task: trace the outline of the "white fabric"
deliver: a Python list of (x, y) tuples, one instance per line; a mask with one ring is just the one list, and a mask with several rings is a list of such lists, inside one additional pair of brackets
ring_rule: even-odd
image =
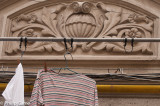
[(5, 99), (5, 103), (4, 106), (23, 106), (24, 104), (24, 81), (23, 68), (21, 62), (16, 69), (15, 75), (14, 75), (8, 84), (6, 88), (2, 94)]

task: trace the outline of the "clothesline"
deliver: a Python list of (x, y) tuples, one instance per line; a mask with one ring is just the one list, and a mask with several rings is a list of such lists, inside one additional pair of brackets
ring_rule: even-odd
[[(160, 38), (73, 38), (74, 40), (74, 42), (125, 42), (126, 40), (129, 41), (133, 41), (134, 39), (134, 42), (160, 42)], [(27, 38), (27, 41), (43, 41), (56, 42), (60, 42), (64, 41), (64, 38), (63, 38), (47, 37), (0, 37), (0, 41), (20, 41), (22, 40), (20, 39), (25, 40), (25, 38)], [(72, 38), (66, 38), (66, 40), (67, 42), (71, 41)]]

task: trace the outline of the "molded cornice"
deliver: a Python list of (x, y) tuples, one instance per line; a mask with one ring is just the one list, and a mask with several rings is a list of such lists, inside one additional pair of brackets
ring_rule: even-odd
[(16, 2), (20, 0), (0, 0), (0, 10)]

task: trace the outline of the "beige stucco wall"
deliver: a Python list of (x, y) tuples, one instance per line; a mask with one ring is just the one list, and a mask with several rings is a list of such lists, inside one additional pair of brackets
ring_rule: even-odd
[[(76, 51), (72, 53), (74, 61), (69, 62), (70, 67), (86, 67), (119, 68), (119, 67), (124, 68), (141, 68), (145, 67), (149, 69), (155, 68), (159, 68), (159, 43), (153, 43), (149, 44), (149, 43), (144, 44), (142, 43), (139, 47), (143, 45), (150, 45), (152, 46), (147, 46), (144, 50), (142, 49), (138, 49), (138, 45), (137, 47), (136, 43), (133, 49), (133, 53), (129, 53), (125, 54), (124, 51), (123, 47), (123, 43), (121, 44), (115, 44), (119, 46), (113, 46), (109, 47), (112, 48), (113, 47), (117, 49), (109, 51), (111, 50), (109, 48), (108, 44), (106, 47), (108, 47), (106, 50), (98, 51), (96, 51), (96, 52), (92, 50), (88, 52), (89, 51), (81, 50), (84, 48), (78, 48)], [(141, 14), (152, 20), (153, 22), (151, 34), (150, 36), (144, 34), (143, 36), (146, 37), (159, 37), (159, 22), (160, 24), (159, 18), (160, 14), (159, 9), (159, 5), (157, 2), (150, 0), (120, 0), (119, 2), (110, 0), (100, 1), (95, 1), (89, 0), (90, 4), (95, 3), (101, 2), (108, 5), (105, 7), (111, 12), (113, 7), (117, 9), (113, 10), (114, 11), (118, 10), (120, 8), (124, 9), (121, 15), (124, 15), (125, 18), (125, 12), (128, 14), (136, 13), (141, 16)], [(23, 0), (19, 1), (13, 0), (14, 3), (10, 4), (8, 4), (9, 6), (2, 8), (0, 12), (0, 22), (1, 24), (0, 29), (0, 33), (2, 37), (5, 36), (13, 36), (13, 34), (18, 32), (12, 32), (10, 28), (14, 25), (12, 21), (22, 14), (24, 13), (26, 14), (31, 13), (27, 10), (32, 10), (34, 14), (35, 13), (39, 14), (42, 10), (42, 8), (49, 4), (57, 2), (56, 0), (49, 0), (42, 2), (38, 2), (26, 0)], [(33, 66), (37, 65), (41, 67), (44, 62), (45, 61), (38, 61), (41, 60), (49, 60), (47, 64), (50, 66), (57, 66), (62, 65), (63, 67), (64, 62), (61, 60), (64, 60), (63, 53), (56, 52), (52, 53), (42, 50), (41, 50), (34, 48), (30, 48), (28, 47), (26, 52), (24, 56), (23, 57), (24, 62), (24, 66)], [(14, 42), (13, 44), (10, 43), (6, 45), (6, 42), (0, 42), (1, 43), (0, 50), (0, 55), (1, 63), (7, 66), (11, 65), (15, 65), (15, 67), (17, 63), (14, 61), (20, 58), (20, 53), (18, 50), (19, 47), (19, 43)], [(141, 71), (137, 70), (133, 71), (125, 70), (130, 73), (135, 73), (139, 72), (142, 73), (146, 71), (144, 70)], [(128, 43), (126, 48), (129, 51), (131, 50), (130, 43)], [(104, 14), (99, 12), (100, 9), (98, 8), (97, 12), (92, 12), (95, 14)], [(15, 54), (10, 51), (9, 52), (5, 49), (11, 50), (15, 50), (16, 52)], [(2, 5), (7, 5), (8, 1), (6, 0), (7, 1), (1, 4)], [(66, 3), (66, 5), (68, 5), (67, 3), (72, 3), (72, 1), (71, 0)], [(48, 9), (53, 8), (55, 7), (53, 6), (49, 7), (48, 5)], [(58, 1), (58, 3), (65, 3), (61, 0), (62, 1)], [(63, 49), (64, 49), (64, 46), (58, 46)], [(91, 69), (90, 73), (91, 72), (96, 73)], [(9, 44), (13, 45), (10, 48)], [(38, 51), (34, 53), (35, 49)], [(28, 71), (34, 71), (32, 70), (25, 70)], [(100, 49), (103, 46), (99, 46)], [(5, 54), (7, 53), (5, 52), (9, 53), (11, 54)], [(151, 52), (148, 50), (151, 49)], [(71, 10), (67, 10), (65, 11), (69, 11)], [(123, 26), (122, 29), (124, 29)], [(29, 43), (28, 46), (30, 46)], [(113, 15), (115, 14), (110, 14)], [(103, 73), (104, 69), (102, 72)]]
[[(124, 21), (123, 20), (127, 21), (127, 17), (131, 17), (128, 15), (131, 15), (135, 13), (138, 15), (134, 17), (138, 17), (140, 18), (134, 19), (135, 23), (137, 21), (143, 22), (144, 20), (145, 22), (145, 16), (151, 23), (145, 24), (148, 22), (140, 24), (139, 23), (140, 27), (142, 24), (144, 29), (150, 27), (150, 28), (145, 31), (140, 33), (146, 33), (141, 37), (158, 37), (159, 31), (159, 17), (158, 4), (150, 0), (145, 1), (141, 0), (136, 0), (132, 1), (128, 0), (122, 0), (118, 2), (114, 1), (106, 0), (108, 1), (95, 1), (89, 0), (90, 4), (95, 6), (96, 10), (97, 11), (91, 11), (94, 8), (90, 7), (89, 7), (92, 15), (94, 15), (95, 21), (99, 21), (97, 16), (94, 14), (98, 14), (101, 16), (106, 18), (102, 19), (104, 20), (108, 18), (107, 14), (106, 15), (106, 17), (102, 11), (114, 11), (110, 13), (106, 12), (107, 13), (111, 15), (111, 17), (114, 19), (112, 20), (109, 19), (108, 20), (108, 22), (112, 21), (112, 24), (116, 24), (111, 26), (111, 24), (107, 25), (103, 23), (106, 28), (109, 27), (115, 27), (119, 25), (120, 24), (121, 26), (122, 31), (125, 30), (125, 27), (129, 27), (120, 23), (117, 23), (113, 21), (113, 20)], [(116, 44), (108, 43), (110, 44), (106, 44), (106, 50), (98, 49), (100, 48), (104, 48), (102, 44), (94, 44), (99, 46), (93, 46), (94, 51), (92, 50), (88, 51), (87, 46), (91, 45), (93, 44), (89, 44), (86, 46), (81, 47), (83, 48), (79, 48), (72, 53), (74, 57), (74, 60), (100, 60), (98, 61), (105, 60), (159, 60), (159, 54), (158, 43), (151, 43), (153, 44), (147, 43), (135, 45), (133, 52), (135, 53), (128, 53), (131, 49), (130, 44), (127, 44), (127, 48), (128, 52), (127, 54), (124, 53), (123, 44)], [(23, 13), (26, 14), (22, 17), (26, 18), (32, 16), (30, 15), (25, 15), (30, 13), (32, 14), (36, 14), (38, 18), (42, 16), (38, 14), (43, 14), (43, 12), (48, 10), (48, 12), (52, 11), (56, 11), (54, 10), (55, 8), (53, 4), (53, 6), (49, 6), (47, 5), (53, 3), (51, 4), (57, 3), (56, 5), (64, 2), (62, 1), (58, 1), (50, 0), (43, 2), (37, 2), (31, 1), (23, 0), (12, 4), (12, 5), (2, 9), (1, 11), (2, 17), (2, 21), (1, 35), (4, 36), (20, 36), (15, 34), (17, 33), (21, 33), (17, 31), (13, 31), (11, 30), (18, 28), (13, 26), (19, 26), (22, 24), (14, 24), (16, 19), (20, 18)], [(60, 49), (57, 53), (51, 53), (41, 52), (46, 50), (41, 50), (36, 48), (27, 48), (28, 54), (26, 53), (24, 56), (24, 60), (31, 60), (29, 59), (36, 60), (63, 60), (63, 55), (59, 55), (59, 54), (63, 54), (59, 51), (64, 47), (57, 45), (61, 48)], [(0, 42), (3, 44), (3, 48), (1, 45), (1, 60), (16, 60), (20, 54), (17, 51), (18, 47), (18, 44), (14, 44), (16, 45), (12, 47), (8, 46), (13, 44), (8, 44)], [(73, 33), (67, 32), (67, 36), (66, 33), (63, 29), (59, 29), (62, 27), (56, 27), (59, 31), (56, 36), (56, 37), (60, 37), (58, 34), (60, 33), (64, 33), (62, 37), (69, 37)], [(109, 30), (103, 27), (98, 27), (97, 23), (95, 23), (96, 27), (95, 32), (92, 34), (95, 35), (97, 30), (98, 31), (103, 28), (104, 32), (102, 30), (97, 37), (102, 36), (105, 32), (105, 30)], [(63, 11), (59, 9), (60, 13), (56, 13), (58, 18), (62, 13), (63, 13), (64, 17), (65, 18), (69, 17), (65, 13), (64, 15)], [(37, 52), (43, 53), (42, 54), (46, 56), (44, 57), (40, 56)], [(139, 27), (135, 27), (133, 23), (131, 28), (127, 29), (128, 30), (132, 29), (132, 27), (137, 28)], [(67, 8), (70, 8), (70, 5), (64, 3)], [(45, 26), (42, 23), (36, 28), (41, 28), (41, 25)], [(16, 54), (11, 53), (12, 48), (16, 53)], [(45, 7), (45, 5), (47, 9), (42, 11), (42, 8)], [(90, 23), (90, 21), (85, 19), (86, 23)], [(38, 34), (43, 34), (44, 32), (43, 30), (42, 32), (38, 32)], [(71, 12), (71, 10), (67, 9), (65, 11)], [(61, 20), (55, 19), (58, 23)], [(148, 24), (150, 24), (153, 22), (153, 25), (148, 26)], [(34, 54), (35, 49), (38, 51)], [(72, 1), (68, 1), (68, 3), (72, 3)], [(75, 36), (81, 37), (81, 35), (77, 35)], [(142, 47), (142, 45), (146, 45), (146, 47)], [(76, 17), (73, 14), (72, 18)], [(111, 32), (106, 32), (110, 35)], [(100, 2), (103, 4), (96, 4)], [(54, 33), (56, 33), (56, 29), (55, 31), (53, 30)], [(21, 19), (22, 21), (27, 19)], [(70, 25), (75, 25), (71, 23), (70, 23)], [(148, 33), (147, 30), (151, 30)], [(144, 19), (141, 20), (140, 17)], [(8, 57), (8, 54), (12, 54), (10, 55)], [(115, 12), (119, 12), (120, 13), (115, 13)], [(120, 18), (115, 18), (115, 17), (119, 17)], [(67, 20), (63, 20), (66, 21), (67, 23)], [(120, 33), (119, 31), (117, 34)], [(44, 21), (43, 18), (42, 21)], [(86, 19), (88, 18), (83, 18)], [(31, 24), (32, 25), (35, 23)], [(128, 24), (130, 23), (125, 23)], [(66, 27), (67, 29), (67, 24)], [(68, 26), (71, 27), (73, 26)], [(115, 29), (118, 30), (120, 29)], [(73, 30), (68, 30), (71, 31)], [(86, 30), (89, 31), (91, 30)], [(81, 44), (76, 44), (79, 45)], [(55, 48), (53, 47), (56, 50)]]
[[(69, 67), (77, 68), (84, 68), (80, 69), (74, 70), (81, 73), (85, 72), (90, 73), (107, 73), (107, 68), (124, 68), (124, 73), (130, 74), (137, 73), (157, 73), (160, 71), (155, 69), (160, 69), (160, 53), (160, 49), (159, 43), (152, 43), (150, 47), (153, 52), (152, 54), (147, 54), (151, 52), (144, 51), (144, 55), (141, 50), (136, 50), (137, 46), (142, 44), (135, 45), (134, 49), (134, 53), (129, 53), (125, 54), (123, 50), (123, 43), (121, 44), (116, 44), (120, 47), (110, 52), (106, 49), (101, 51), (89, 51), (87, 52), (82, 50), (82, 48), (78, 48), (73, 54), (73, 61), (69, 61)], [(31, 12), (34, 12), (38, 14), (42, 12), (43, 7), (47, 7), (47, 9), (55, 10), (54, 4), (65, 3), (67, 6), (73, 2), (73, 0), (66, 1), (62, 0), (51, 0), (45, 1), (40, 3), (29, 0), (13, 0), (11, 4), (9, 0), (3, 0), (5, 1), (0, 3), (0, 7), (4, 7), (0, 9), (0, 34), (2, 37), (7, 36), (12, 36), (16, 33), (20, 33), (18, 31), (12, 32), (11, 28), (13, 24), (13, 20), (15, 19), (23, 13), (27, 14)], [(106, 8), (112, 9), (114, 7), (118, 10), (123, 7), (124, 11), (130, 14), (135, 12), (139, 15), (144, 15), (148, 17), (153, 23), (152, 29), (150, 37), (160, 37), (160, 26), (159, 28), (160, 23), (159, 19), (160, 15), (160, 4), (159, 4), (153, 0), (118, 0), (120, 1), (114, 0), (102, 0), (98, 1), (94, 0), (85, 0), (95, 5), (96, 3), (101, 2), (105, 4)], [(45, 60), (48, 66), (53, 67), (61, 67), (65, 66), (64, 57), (63, 58), (64, 50), (62, 53), (48, 52), (41, 50), (37, 51), (39, 52), (34, 53), (35, 48), (26, 48), (32, 52), (26, 52), (23, 57), (23, 67), (42, 67)], [(135, 97), (129, 98), (130, 96), (125, 98), (119, 97), (113, 96), (115, 97), (103, 97), (105, 98), (100, 97), (99, 100), (100, 106), (154, 106), (158, 106), (159, 102), (158, 98), (147, 98), (148, 96), (145, 98), (139, 97)], [(0, 42), (0, 66), (2, 65), (11, 67), (12, 66), (16, 67), (17, 63), (16, 60), (20, 58), (20, 52), (16, 52), (15, 54), (11, 52), (9, 55), (5, 53), (7, 48), (12, 49), (16, 51), (19, 45), (13, 43), (14, 46), (9, 48), (8, 44), (4, 42)], [(36, 72), (39, 70), (36, 70), (24, 68), (24, 71)], [(92, 12), (95, 14), (99, 14), (104, 15), (103, 13), (99, 12), (99, 8), (96, 7), (97, 12)], [(112, 84), (123, 84), (125, 83), (119, 82), (109, 83)], [(126, 49), (131, 50), (130, 43)], [(154, 84), (151, 82), (145, 82), (144, 84)], [(137, 82), (132, 84), (143, 84), (141, 83)], [(79, 0), (77, 1), (86, 2), (83, 0)], [(103, 70), (98, 70), (99, 68), (103, 68)], [(145, 35), (142, 37), (146, 37), (149, 35)], [(63, 44), (59, 47), (63, 48)], [(48, 4), (53, 4), (49, 7)], [(127, 85), (132, 83), (128, 82)], [(124, 15), (124, 20), (126, 19)], [(0, 97), (0, 102), (2, 100)], [(122, 30), (124, 29), (126, 28), (122, 28)], [(96, 68), (97, 70), (93, 70)], [(14, 69), (8, 69), (13, 70)], [(25, 97), (28, 98), (30, 97)]]

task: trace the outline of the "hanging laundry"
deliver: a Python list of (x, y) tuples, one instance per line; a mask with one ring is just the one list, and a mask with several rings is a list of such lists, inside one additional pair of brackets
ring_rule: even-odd
[(12, 78), (8, 84), (6, 88), (2, 94), (2, 95), (5, 99), (5, 103), (4, 106), (23, 106), (24, 104), (24, 81), (23, 68), (21, 62), (16, 69), (15, 74)]
[(65, 106), (98, 106), (98, 101), (96, 84), (95, 80), (92, 79), (86, 76), (81, 74), (65, 75), (54, 73), (50, 71), (45, 72), (41, 70), (37, 76), (32, 93), (32, 95), (30, 101), (30, 106), (58, 106), (56, 105)]

